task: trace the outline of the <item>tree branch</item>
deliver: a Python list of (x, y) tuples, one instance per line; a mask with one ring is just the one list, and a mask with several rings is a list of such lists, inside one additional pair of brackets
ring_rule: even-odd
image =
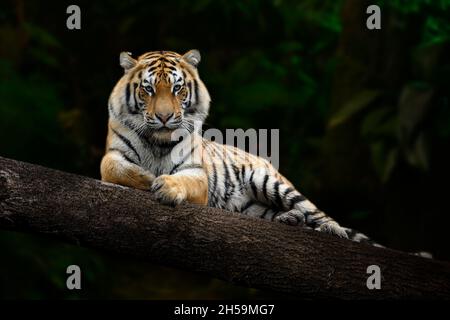
[[(150, 193), (101, 182), (97, 180), (0, 157), (0, 228), (25, 232), (50, 234), (81, 245), (133, 256), (162, 264), (204, 273), (238, 284), (290, 294), (294, 297), (354, 299), (437, 298), (450, 298), (450, 263), (426, 259), (387, 249), (382, 249), (341, 239), (317, 232), (252, 218), (212, 208), (184, 205), (174, 208), (161, 205), (151, 199)], [(378, 265), (381, 269), (381, 290), (369, 290), (365, 284), (369, 276), (366, 272), (368, 265)]]

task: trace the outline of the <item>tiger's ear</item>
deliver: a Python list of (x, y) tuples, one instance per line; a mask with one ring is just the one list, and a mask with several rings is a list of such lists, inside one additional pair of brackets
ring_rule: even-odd
[(194, 49), (187, 52), (183, 55), (183, 59), (195, 67), (197, 67), (201, 60), (201, 56), (199, 51), (195, 49)]
[(121, 52), (120, 55), (120, 65), (124, 70), (126, 74), (128, 70), (132, 68), (137, 64), (137, 60), (133, 59), (130, 52)]

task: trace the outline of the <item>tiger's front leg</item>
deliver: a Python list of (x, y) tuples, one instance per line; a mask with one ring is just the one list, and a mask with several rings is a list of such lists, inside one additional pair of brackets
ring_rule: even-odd
[(131, 159), (126, 156), (118, 150), (114, 150), (106, 153), (101, 162), (101, 175), (102, 181), (113, 183), (143, 190), (149, 190), (155, 178), (154, 175), (144, 169)]
[(156, 178), (153, 183), (151, 190), (154, 194), (157, 200), (164, 204), (173, 205), (179, 204), (185, 201), (196, 204), (206, 205), (208, 201), (208, 181), (206, 173), (202, 168), (195, 168), (193, 169), (186, 169), (171, 175), (164, 174)]

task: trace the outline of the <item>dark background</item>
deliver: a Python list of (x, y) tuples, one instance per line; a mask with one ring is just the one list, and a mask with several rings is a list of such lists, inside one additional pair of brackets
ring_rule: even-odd
[[(213, 100), (207, 126), (219, 128), (280, 128), (280, 170), (307, 196), (323, 210), (345, 225), (357, 228), (387, 246), (407, 251), (428, 250), (440, 259), (449, 260), (449, 174), (450, 110), (449, 101), (450, 49), (450, 0), (409, 0), (369, 1), (362, 0), (246, 1), (213, 0), (147, 1), (83, 1), (51, 3), (18, 0), (0, 2), (0, 155), (98, 178), (107, 125), (107, 98), (122, 73), (118, 60), (120, 51), (131, 51), (136, 56), (147, 51), (166, 49), (182, 53), (195, 47), (201, 51), (200, 75), (209, 89)], [(141, 298), (145, 299), (192, 298), (271, 297), (271, 293), (233, 286), (216, 279), (64, 244), (44, 237), (0, 231), (0, 297), (5, 298)], [(65, 289), (65, 269), (70, 264), (79, 264), (83, 273), (83, 290), (74, 293)], [(374, 2), (382, 7), (382, 30), (366, 30), (366, 7)], [(68, 30), (66, 9), (71, 3), (81, 6), (81, 30)]]

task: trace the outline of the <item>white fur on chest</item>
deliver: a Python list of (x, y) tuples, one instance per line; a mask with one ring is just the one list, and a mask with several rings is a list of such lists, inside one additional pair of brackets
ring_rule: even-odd
[(174, 166), (174, 164), (171, 158), (171, 154), (170, 153), (164, 156), (157, 157), (151, 152), (153, 151), (146, 149), (143, 153), (141, 157), (141, 166), (145, 169), (153, 174), (157, 177), (163, 174), (169, 174)]

